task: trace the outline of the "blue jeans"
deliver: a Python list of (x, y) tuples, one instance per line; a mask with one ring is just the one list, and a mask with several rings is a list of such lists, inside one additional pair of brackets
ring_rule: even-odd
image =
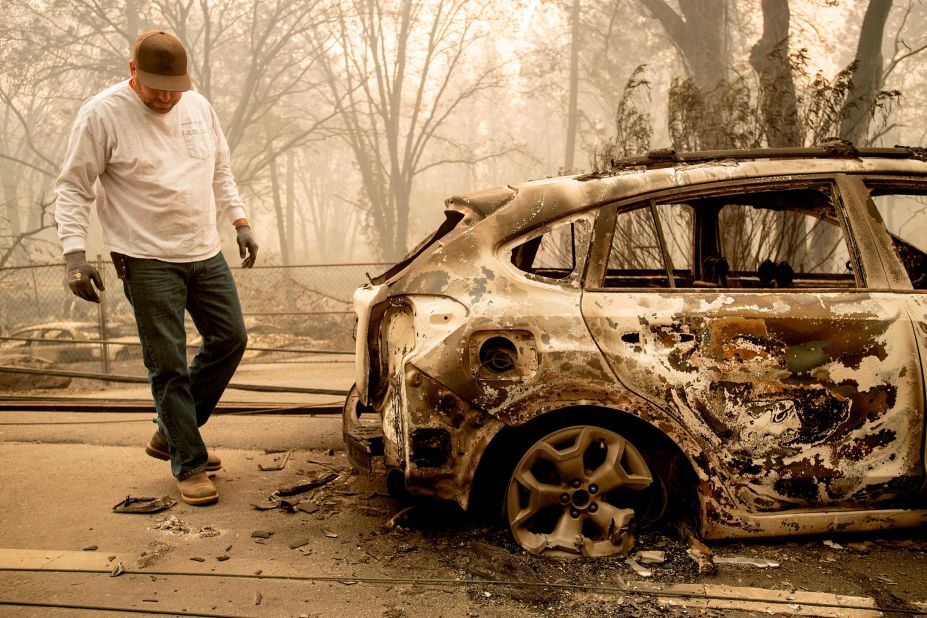
[[(186, 263), (172, 263), (153, 259), (127, 258), (124, 291), (134, 311), (145, 363), (158, 416), (158, 424), (170, 447), (172, 472), (178, 480), (206, 470), (207, 454), (199, 429), (208, 419), (239, 364), (248, 341), (236, 286), (222, 253), (208, 259)], [(187, 363), (184, 318), (185, 309), (204, 340), (188, 368)]]

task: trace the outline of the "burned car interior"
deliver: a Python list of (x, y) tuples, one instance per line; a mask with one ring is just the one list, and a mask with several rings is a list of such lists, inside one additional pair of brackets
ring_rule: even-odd
[(920, 149), (859, 149), (842, 147), (691, 153), (664, 151), (619, 162), (608, 172), (527, 182), (448, 199), (448, 220), (401, 264), (357, 290), (356, 385), (344, 406), (343, 428), (350, 461), (359, 470), (370, 470), (374, 459), (382, 459), (390, 488), (453, 501), (467, 509), (488, 502), (526, 551), (556, 557), (623, 555), (632, 547), (636, 530), (675, 517), (685, 518), (707, 539), (874, 530), (927, 524), (924, 364), (927, 348), (927, 263), (921, 230), (927, 229), (927, 161)]
[(646, 204), (622, 209), (618, 212), (602, 287), (730, 288), (855, 287), (857, 283), (848, 262), (849, 255), (843, 240), (843, 231), (836, 219), (830, 190), (826, 187), (803, 189), (783, 189), (690, 198), (668, 202), (653, 200)]
[[(914, 289), (927, 289), (927, 254), (922, 247), (927, 247), (927, 243), (915, 231), (920, 218), (927, 214), (927, 193), (922, 186), (897, 182), (891, 183), (869, 181), (866, 186), (869, 191), (868, 205), (879, 213), (889, 231), (894, 245), (909, 277)], [(915, 237), (920, 246), (915, 246)]]
[(580, 223), (571, 222), (557, 225), (551, 229), (520, 244), (511, 250), (511, 262), (515, 267), (524, 272), (543, 279), (562, 280), (567, 278), (575, 272), (577, 263), (576, 258), (578, 248), (577, 227)]

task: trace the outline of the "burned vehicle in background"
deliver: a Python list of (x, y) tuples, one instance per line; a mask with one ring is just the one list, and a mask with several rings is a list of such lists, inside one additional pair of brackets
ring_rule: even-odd
[(709, 539), (869, 530), (922, 525), (925, 521), (924, 361), (927, 356), (927, 211), (927, 163), (923, 148), (856, 149), (844, 142), (815, 148), (685, 153), (662, 151), (618, 162), (610, 172), (533, 181), (447, 199), (445, 223), (406, 259), (355, 292), (357, 381), (344, 406), (344, 434), (350, 460), (360, 470), (382, 455), (391, 486), (471, 507), (479, 499), (497, 500), (515, 540), (529, 552), (555, 556), (604, 556), (627, 551), (635, 530), (671, 514), (689, 513), (702, 536)]
[[(13, 330), (9, 335), (0, 339), (0, 354), (20, 354), (41, 358), (51, 363), (75, 363), (99, 361), (102, 355), (102, 345), (99, 322), (82, 321), (61, 321), (34, 325)], [(129, 334), (124, 327), (115, 324), (107, 335), (108, 355), (113, 359), (119, 361), (140, 357), (141, 351), (138, 335)]]

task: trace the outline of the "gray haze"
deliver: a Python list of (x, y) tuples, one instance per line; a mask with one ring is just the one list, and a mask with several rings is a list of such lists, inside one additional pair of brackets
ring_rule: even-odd
[[(924, 2), (864, 0), (810, 0), (783, 2), (704, 0), (419, 0), (415, 1), (331, 0), (63, 0), (53, 1), (5, 0), (0, 7), (0, 267), (60, 261), (54, 226), (52, 189), (76, 112), (84, 99), (127, 76), (130, 47), (138, 33), (159, 27), (177, 34), (188, 48), (193, 86), (214, 103), (230, 145), (234, 170), (261, 245), (264, 265), (395, 260), (441, 220), (443, 200), (453, 194), (516, 181), (607, 166), (609, 159), (657, 147), (696, 148), (811, 145), (831, 136), (847, 137), (862, 145), (924, 144), (927, 8)], [(88, 254), (105, 253), (98, 230), (91, 233)]]

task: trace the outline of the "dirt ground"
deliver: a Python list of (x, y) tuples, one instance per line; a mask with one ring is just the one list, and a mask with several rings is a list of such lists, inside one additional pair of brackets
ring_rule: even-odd
[[(672, 530), (643, 532), (634, 550), (663, 550), (665, 563), (643, 565), (653, 573), (645, 578), (621, 559), (554, 561), (522, 552), (498, 524), (470, 516), (451, 505), (389, 497), (382, 475), (363, 476), (351, 472), (340, 443), (340, 419), (302, 416), (215, 416), (204, 429), (204, 437), (225, 465), (214, 477), (222, 498), (216, 506), (192, 507), (181, 503), (156, 514), (118, 514), (111, 509), (127, 496), (177, 497), (167, 463), (148, 458), (142, 450), (153, 429), (149, 415), (0, 412), (0, 616), (118, 616), (128, 611), (166, 615), (237, 616), (337, 616), (398, 618), (405, 616), (766, 616), (770, 615), (891, 616), (927, 614), (927, 537), (922, 530), (859, 536), (709, 544), (715, 558), (747, 557), (775, 563), (766, 567), (720, 563), (713, 574), (702, 573), (687, 552), (686, 538)], [(284, 462), (283, 470), (261, 470)]]

